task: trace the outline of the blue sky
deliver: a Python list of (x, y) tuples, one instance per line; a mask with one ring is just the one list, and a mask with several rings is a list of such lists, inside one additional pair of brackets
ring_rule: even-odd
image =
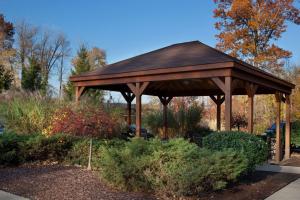
[[(213, 11), (215, 7), (213, 0), (108, 0), (22, 0), (0, 0), (0, 13), (4, 14), (6, 19), (14, 23), (24, 20), (31, 24), (59, 31), (64, 32), (71, 42), (74, 56), (79, 44), (83, 42), (87, 44), (91, 47), (96, 46), (105, 50), (107, 54), (107, 62), (111, 63), (161, 47), (176, 43), (194, 40), (198, 40), (211, 46), (215, 46), (216, 42), (214, 24)], [(293, 24), (289, 24), (288, 30), (278, 42), (281, 47), (294, 52), (290, 63), (296, 63), (300, 64), (300, 44), (299, 39), (300, 31), (300, 27)], [(56, 81), (52, 80), (53, 84), (56, 85)]]

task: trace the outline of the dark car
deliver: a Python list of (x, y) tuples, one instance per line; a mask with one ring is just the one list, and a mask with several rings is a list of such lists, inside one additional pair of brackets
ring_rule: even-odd
[(4, 132), (4, 125), (0, 123), (0, 134), (3, 134)]
[[(127, 132), (125, 133), (122, 134), (127, 137), (132, 138), (136, 136), (136, 125), (133, 124), (133, 125), (128, 126)], [(152, 138), (155, 136), (153, 135), (147, 131), (148, 130), (142, 127), (141, 130), (141, 137), (145, 138), (144, 139)]]
[[(265, 131), (264, 135), (268, 137), (275, 138), (276, 136), (276, 123), (274, 123)], [(286, 124), (283, 120), (280, 124), (280, 127), (281, 133), (285, 133), (285, 124)]]

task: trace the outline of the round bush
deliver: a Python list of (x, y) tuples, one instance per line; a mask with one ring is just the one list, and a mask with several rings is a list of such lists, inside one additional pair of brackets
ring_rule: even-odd
[(215, 132), (203, 138), (203, 147), (208, 149), (221, 151), (229, 148), (239, 152), (243, 153), (247, 159), (248, 163), (248, 171), (254, 170), (256, 165), (260, 164), (267, 160), (268, 154), (268, 148), (266, 143), (260, 138), (258, 136), (243, 132), (236, 132), (233, 131), (229, 132)]

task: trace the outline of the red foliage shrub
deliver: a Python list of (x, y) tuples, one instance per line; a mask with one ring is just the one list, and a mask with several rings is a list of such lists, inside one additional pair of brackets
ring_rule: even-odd
[(113, 137), (115, 132), (114, 127), (115, 124), (113, 119), (105, 112), (101, 108), (89, 107), (74, 109), (67, 107), (63, 107), (65, 108), (58, 109), (53, 115), (50, 127), (45, 131), (47, 135), (52, 135), (58, 133), (63, 133), (78, 136), (90, 136), (104, 138), (109, 138)]

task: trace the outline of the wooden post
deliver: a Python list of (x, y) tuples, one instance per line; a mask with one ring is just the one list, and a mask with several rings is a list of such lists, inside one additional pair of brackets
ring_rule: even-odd
[(231, 130), (232, 114), (232, 78), (230, 77), (225, 77), (225, 129), (226, 131), (230, 131)]
[(276, 136), (275, 153), (275, 160), (278, 164), (280, 162), (281, 158), (281, 137), (280, 126), (280, 122), (281, 108), (282, 94), (278, 92), (277, 91), (275, 95), (276, 101)]
[(141, 135), (141, 98), (142, 94), (146, 88), (149, 84), (149, 82), (145, 82), (141, 83), (138, 82), (134, 84), (132, 83), (128, 83), (127, 85), (134, 94), (136, 98), (136, 136), (140, 137)]
[[(136, 136), (141, 137), (141, 95), (136, 95)], [(139, 85), (139, 83), (136, 84)]]
[(216, 125), (217, 131), (220, 131), (221, 129), (221, 106), (224, 101), (224, 96), (221, 97), (221, 95), (217, 95), (217, 98), (214, 97), (216, 96), (210, 96), (211, 99), (215, 102), (216, 106)]
[(249, 133), (253, 133), (253, 127), (254, 125), (253, 126), (254, 116), (253, 118), (254, 110), (254, 97), (257, 90), (257, 88), (258, 86), (251, 83), (247, 83), (245, 88), (248, 96), (248, 131)]
[(213, 78), (211, 79), (222, 91), (225, 95), (225, 129), (226, 131), (230, 131), (231, 129), (232, 111), (232, 92), (233, 90), (232, 77), (228, 76), (230, 77), (225, 77), (225, 83), (218, 77)]
[(127, 112), (128, 114), (127, 123), (129, 127), (131, 124), (131, 103), (135, 97), (135, 95), (130, 93), (131, 92), (121, 92), (122, 96), (123, 96), (127, 103)]
[(75, 102), (78, 103), (79, 103), (80, 98), (83, 93), (85, 89), (85, 87), (81, 86), (76, 86), (75, 89)]
[(290, 157), (290, 149), (291, 137), (290, 116), (290, 95), (288, 94), (285, 95), (286, 112), (286, 118), (285, 141), (285, 159), (289, 159)]
[(168, 139), (168, 127), (167, 114), (167, 110), (169, 102), (171, 101), (173, 97), (169, 97), (159, 96), (159, 98), (161, 102), (163, 105), (163, 111), (164, 127), (163, 139)]

